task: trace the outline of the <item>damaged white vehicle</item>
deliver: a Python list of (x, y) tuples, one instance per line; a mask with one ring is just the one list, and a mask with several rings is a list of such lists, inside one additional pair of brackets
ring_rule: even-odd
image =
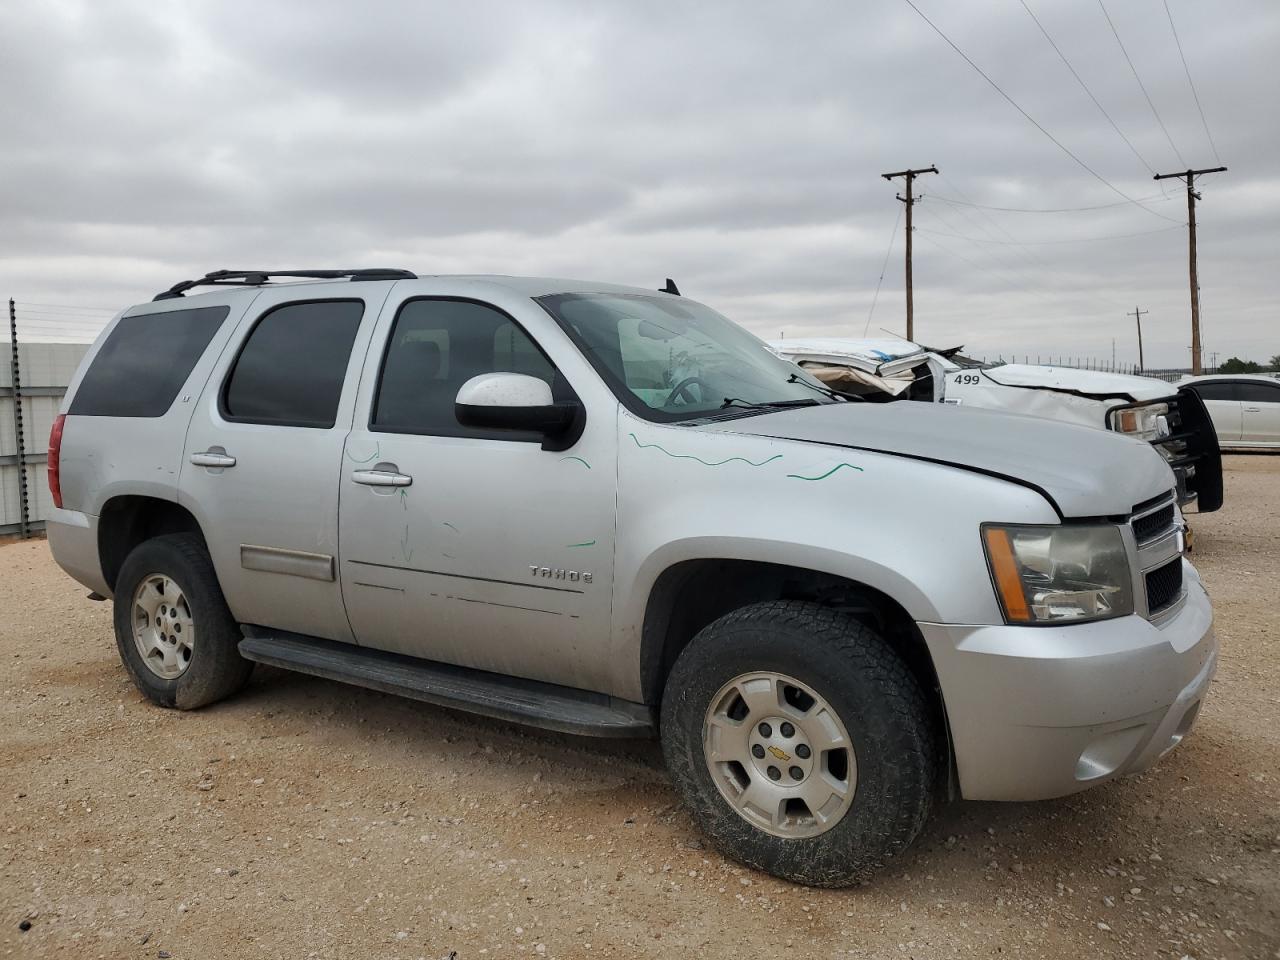
[(837, 392), (874, 402), (913, 400), (993, 409), (1112, 430), (1149, 441), (1166, 458), (1177, 479), (1178, 500), (1184, 508), (1194, 505), (1201, 513), (1217, 510), (1223, 501), (1221, 457), (1214, 425), (1200, 397), (1193, 391), (1152, 378), (1059, 367), (1022, 364), (985, 364), (959, 356), (959, 348), (937, 351), (900, 338), (853, 339), (835, 337), (774, 340), (769, 344), (776, 353), (799, 365)]

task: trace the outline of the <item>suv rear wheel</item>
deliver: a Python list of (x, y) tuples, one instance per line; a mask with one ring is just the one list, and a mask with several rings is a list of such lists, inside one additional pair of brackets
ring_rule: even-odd
[(668, 679), (662, 707), (662, 740), (668, 767), (696, 822), (722, 851), (741, 862), (789, 880), (817, 886), (845, 886), (866, 878), (884, 861), (902, 852), (918, 834), (927, 818), (940, 769), (938, 738), (926, 697), (904, 662), (881, 637), (851, 616), (808, 602), (778, 601), (750, 605), (726, 615), (701, 631), (680, 655)]
[(114, 624), (120, 657), (138, 689), (150, 700), (162, 706), (192, 709), (218, 701), (238, 691), (248, 680), (254, 664), (238, 655), (239, 629), (227, 606), (203, 542), (195, 534), (170, 534), (140, 543), (125, 559), (115, 585)]

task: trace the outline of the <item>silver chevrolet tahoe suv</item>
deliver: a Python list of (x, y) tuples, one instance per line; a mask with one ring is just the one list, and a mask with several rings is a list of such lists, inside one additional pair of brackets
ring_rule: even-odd
[(259, 662), (553, 730), (600, 736), (661, 735), (668, 767), (693, 819), (727, 855), (781, 877), (828, 887), (856, 882), (909, 845), (939, 797), (1020, 800), (1061, 796), (1149, 766), (1188, 734), (1217, 664), (1210, 605), (1185, 549), (1171, 468), (1149, 444), (1100, 430), (965, 407), (857, 403), (839, 397), (716, 312), (677, 293), (575, 281), (484, 276), (419, 277), (401, 270), (215, 272), (120, 313), (85, 358), (50, 438), (51, 549), (64, 570), (98, 595), (112, 597), (119, 655), (142, 694), (161, 706), (195, 709), (236, 693)]

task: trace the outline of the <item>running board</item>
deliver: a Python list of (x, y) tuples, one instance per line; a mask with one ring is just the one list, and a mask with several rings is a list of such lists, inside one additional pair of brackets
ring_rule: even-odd
[(577, 735), (618, 738), (650, 737), (656, 730), (652, 711), (646, 706), (592, 692), (424, 660), (383, 651), (251, 626), (243, 626), (244, 639), (239, 643), (239, 653), (248, 660), (495, 718)]

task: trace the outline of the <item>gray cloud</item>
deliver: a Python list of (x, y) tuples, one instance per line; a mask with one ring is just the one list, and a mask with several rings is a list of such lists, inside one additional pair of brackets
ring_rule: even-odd
[[(869, 310), (899, 205), (880, 172), (936, 162), (945, 176), (921, 178), (916, 237), (917, 319), (920, 338), (988, 354), (1109, 356), (1114, 336), (1121, 360), (1136, 354), (1124, 311), (1142, 304), (1149, 361), (1185, 364), (1188, 321), (1185, 232), (1169, 228), (1186, 217), (1177, 183), (1162, 188), (1102, 118), (1016, 3), (920, 4), (1001, 86), (1097, 172), (1130, 196), (1155, 199), (1075, 213), (1028, 214), (981, 210), (955, 201), (1010, 207), (1091, 207), (1121, 200), (1043, 138), (902, 3), (707, 3), (654, 6), (611, 2), (306, 4), (69, 2), (8, 5), (0, 45), (0, 292), (27, 301), (121, 307), (189, 275), (222, 266), (392, 264), (428, 272), (549, 273), (657, 286), (665, 276), (761, 334), (854, 334), (902, 325), (901, 228), (869, 326)], [(1170, 2), (1228, 175), (1203, 181), (1201, 273), (1206, 349), (1263, 359), (1275, 352), (1280, 173), (1273, 105), (1280, 93), (1280, 8), (1263, 0), (1242, 3), (1228, 18), (1206, 4)], [(1179, 166), (1098, 10), (1063, 0), (1033, 0), (1032, 7), (1145, 160), (1162, 172)], [(1214, 163), (1160, 4), (1110, 4), (1118, 28), (1180, 152), (1197, 167)]]

